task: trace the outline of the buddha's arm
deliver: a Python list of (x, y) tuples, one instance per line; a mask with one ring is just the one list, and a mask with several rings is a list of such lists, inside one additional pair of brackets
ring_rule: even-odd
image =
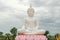
[(26, 27), (28, 24), (27, 20), (25, 20), (24, 23), (24, 27), (26, 30)]
[(36, 20), (34, 24), (37, 29), (39, 26), (39, 22)]
[(25, 29), (26, 24), (26, 20), (24, 20), (23, 23), (23, 27), (21, 28)]

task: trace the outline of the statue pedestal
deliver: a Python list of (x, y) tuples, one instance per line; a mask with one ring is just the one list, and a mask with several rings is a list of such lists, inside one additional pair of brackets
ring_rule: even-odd
[(15, 40), (47, 40), (46, 36), (45, 36), (42, 34), (22, 34), (17, 36), (16, 36)]

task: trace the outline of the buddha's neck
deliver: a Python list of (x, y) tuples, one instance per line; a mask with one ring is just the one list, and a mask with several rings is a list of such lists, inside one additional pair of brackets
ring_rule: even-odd
[(31, 18), (35, 18), (33, 17), (28, 17)]
[(33, 18), (35, 16), (28, 16), (29, 18)]

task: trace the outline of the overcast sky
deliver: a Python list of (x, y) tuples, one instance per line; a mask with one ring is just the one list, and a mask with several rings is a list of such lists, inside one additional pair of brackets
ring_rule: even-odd
[(22, 20), (27, 16), (27, 12), (26, 12), (29, 7), (30, 4), (30, 2), (35, 10), (35, 14), (38, 19), (39, 19), (40, 25), (40, 30), (41, 28), (44, 29), (49, 30), (51, 34), (53, 34), (60, 33), (60, 0), (0, 0), (0, 31), (4, 32), (5, 33), (9, 32), (10, 29), (14, 27), (18, 28), (22, 27), (23, 20), (22, 22)]

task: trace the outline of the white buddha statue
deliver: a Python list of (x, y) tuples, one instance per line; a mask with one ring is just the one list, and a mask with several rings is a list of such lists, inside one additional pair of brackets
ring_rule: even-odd
[(33, 8), (32, 9), (32, 5), (30, 5), (30, 9), (29, 7), (27, 11), (28, 16), (29, 17), (25, 18), (24, 23), (22, 28), (17, 30), (18, 32), (18, 33), (31, 34), (44, 34), (45, 32), (45, 30), (39, 30), (38, 27), (39, 29), (39, 24), (38, 20), (34, 17), (34, 12), (35, 12)]

